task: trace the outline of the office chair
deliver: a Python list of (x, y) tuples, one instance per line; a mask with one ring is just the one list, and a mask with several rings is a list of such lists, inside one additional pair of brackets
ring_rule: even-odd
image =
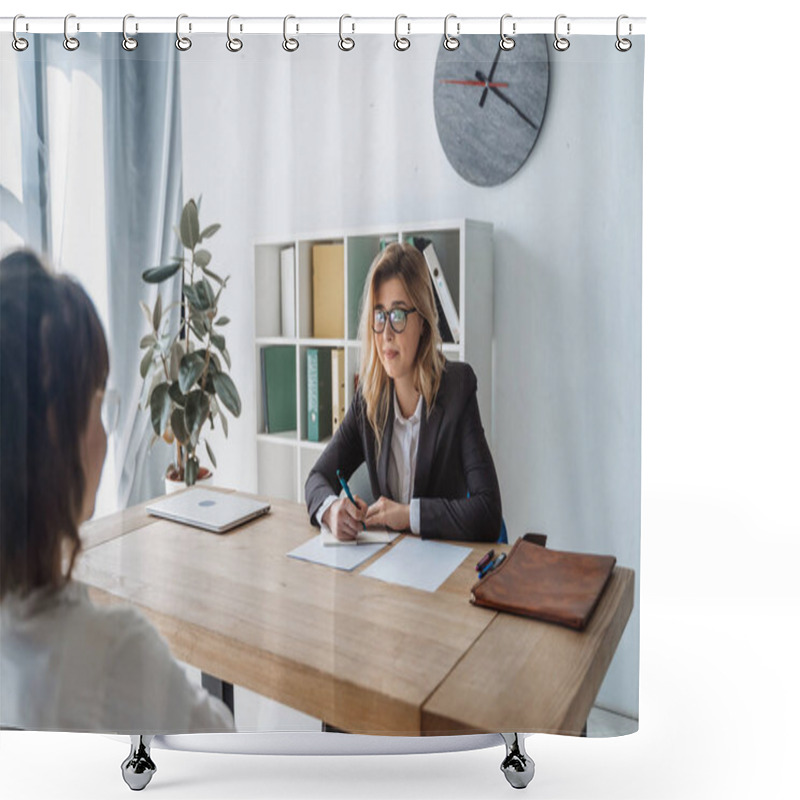
[(497, 543), (502, 544), (508, 544), (507, 527), (504, 518), (501, 522), (501, 527), (500, 534), (497, 540)]
[[(523, 535), (523, 539), (529, 542), (545, 547), (548, 535), (534, 532), (530, 532)], [(500, 534), (497, 540), (497, 544), (508, 544), (508, 540), (507, 527), (504, 519), (502, 521)]]

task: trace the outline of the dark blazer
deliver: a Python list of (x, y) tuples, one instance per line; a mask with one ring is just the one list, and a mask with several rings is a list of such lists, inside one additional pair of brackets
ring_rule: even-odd
[[(447, 361), (431, 416), (423, 399), (414, 487), (411, 498), (420, 498), (420, 530), (422, 538), (479, 541), (497, 541), (502, 523), (501, 500), (497, 476), (480, 417), (476, 393), (477, 379), (469, 364)], [(394, 422), (394, 403), (390, 404), (382, 445), (380, 460), (376, 460), (376, 439), (366, 415), (366, 404), (359, 389), (343, 421), (311, 471), (305, 486), (306, 501), (312, 524), (317, 525), (316, 514), (326, 498), (332, 494), (339, 495), (341, 490), (336, 474), (337, 467), (347, 479), (366, 460), (373, 495), (389, 497), (388, 471)]]

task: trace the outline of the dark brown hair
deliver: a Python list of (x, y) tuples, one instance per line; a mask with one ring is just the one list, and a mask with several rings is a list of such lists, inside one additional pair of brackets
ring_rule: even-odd
[[(80, 441), (87, 428), (92, 398), (105, 384), (109, 368), (108, 352), (102, 326), (92, 302), (80, 285), (69, 277), (52, 275), (32, 252), (20, 250), (0, 260), (0, 600), (13, 590), (23, 595), (39, 587), (58, 588), (68, 581), (81, 544), (78, 529), (84, 501), (85, 478), (80, 455)], [(63, 555), (69, 557), (66, 572), (62, 568)]]

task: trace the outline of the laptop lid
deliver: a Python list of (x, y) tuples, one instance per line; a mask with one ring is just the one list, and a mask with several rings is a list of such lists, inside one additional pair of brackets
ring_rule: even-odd
[(267, 513), (271, 509), (268, 502), (201, 488), (191, 488), (184, 492), (168, 496), (145, 507), (148, 514), (218, 533), (227, 531), (257, 516)]

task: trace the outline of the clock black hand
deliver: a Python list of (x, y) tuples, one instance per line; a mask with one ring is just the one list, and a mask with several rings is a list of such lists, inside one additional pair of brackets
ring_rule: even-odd
[[(490, 71), (487, 83), (491, 83), (500, 55), (502, 51), (498, 48), (495, 58)], [(481, 98), (479, 102), (479, 107), (483, 107), (485, 103), (488, 92), (488, 87), (487, 85), (482, 94)]]
[(527, 123), (536, 130), (539, 127), (519, 109), (516, 104), (512, 101), (501, 91), (493, 85), (489, 85), (486, 77), (481, 71), (476, 71), (476, 76), (479, 80), (487, 83), (487, 87), (484, 91), (484, 94), (490, 90), (500, 98), (504, 102), (516, 111), (517, 114)]

